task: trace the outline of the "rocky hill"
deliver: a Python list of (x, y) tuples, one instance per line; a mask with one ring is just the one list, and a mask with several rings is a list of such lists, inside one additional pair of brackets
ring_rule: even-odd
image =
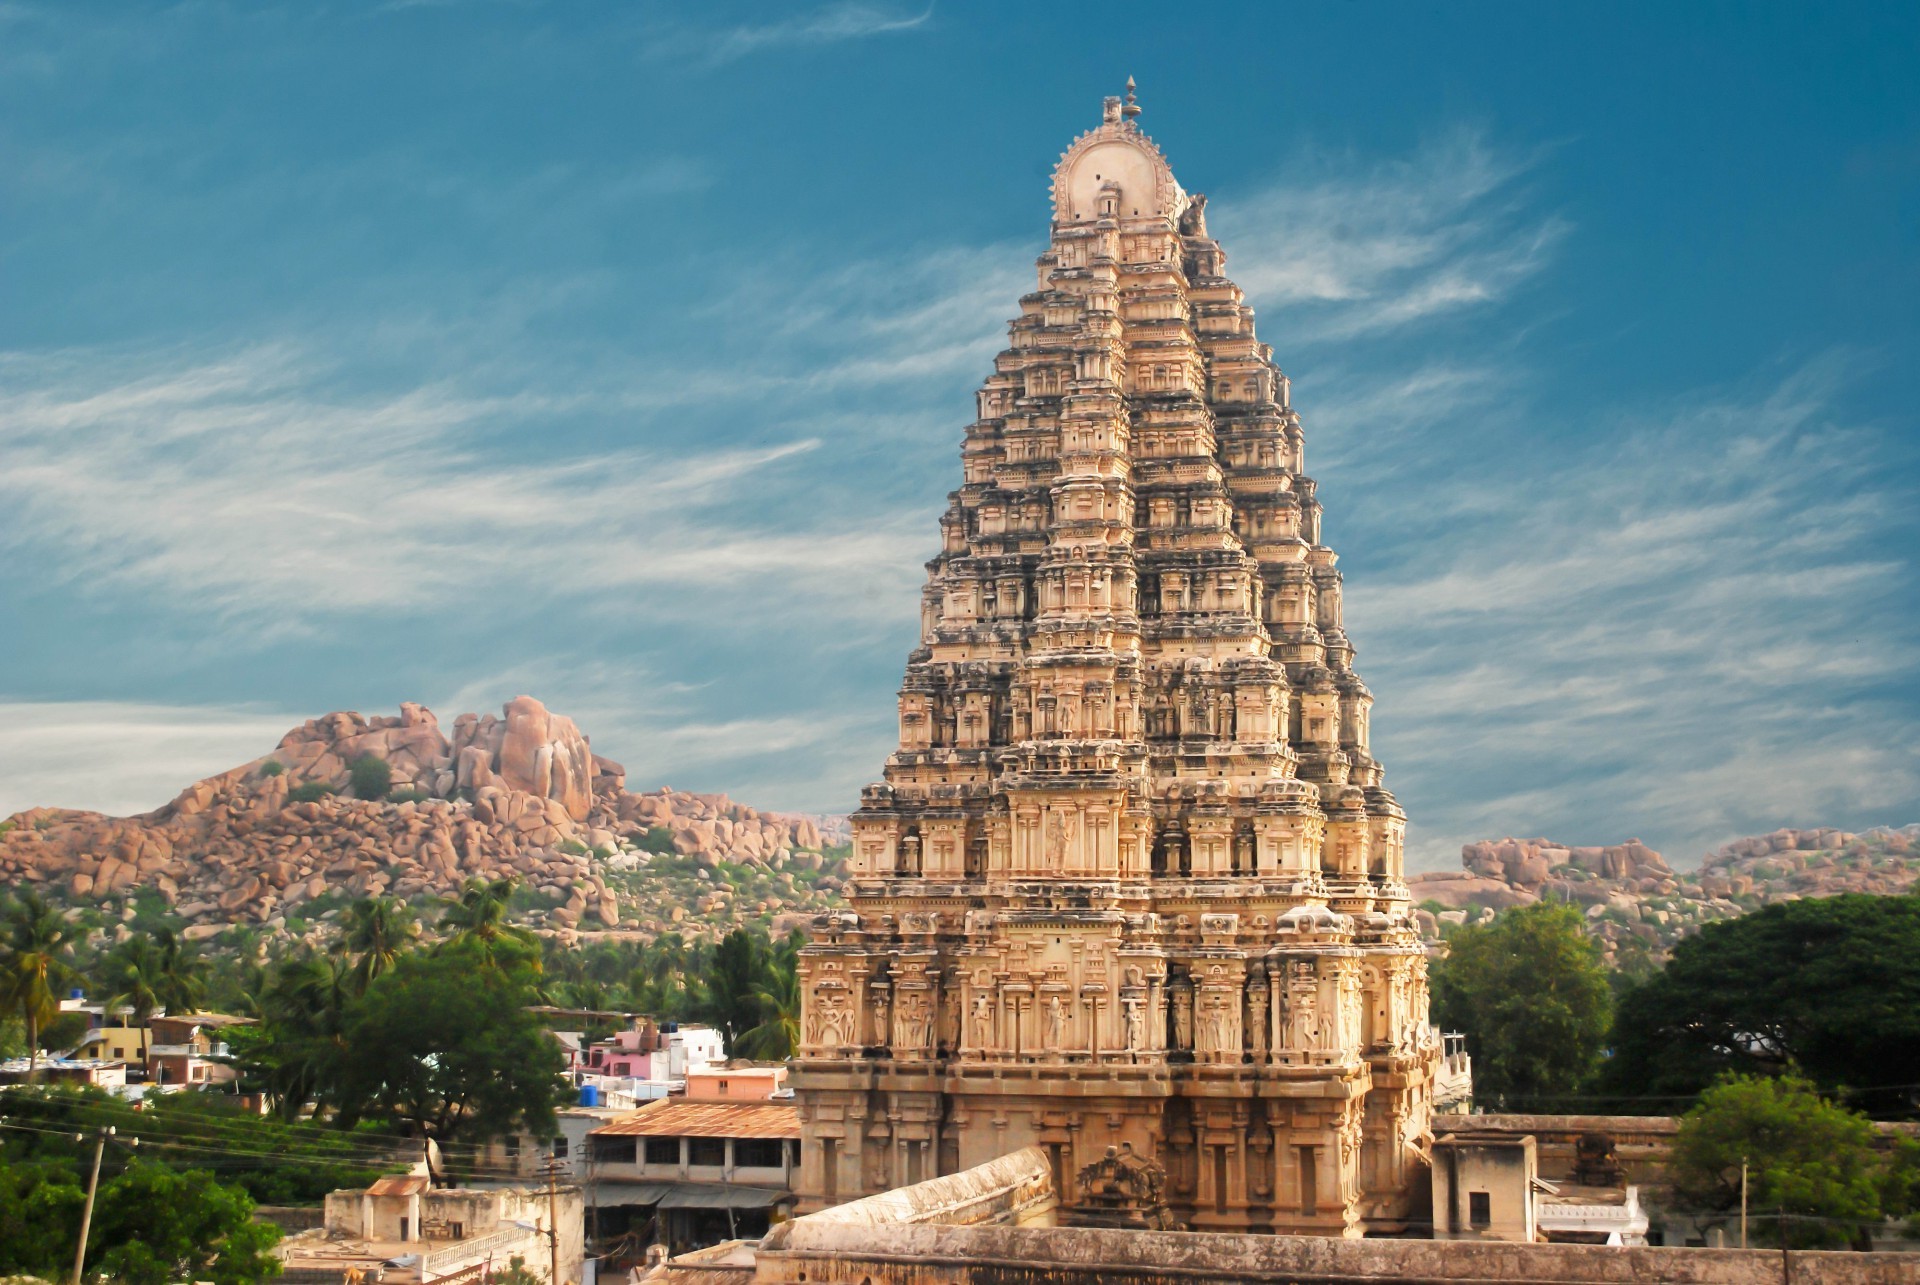
[(408, 703), (395, 718), (332, 713), (289, 731), (270, 754), (194, 784), (152, 814), (123, 818), (59, 809), (29, 809), (0, 824), (0, 884), (34, 884), (54, 898), (130, 918), (139, 899), (159, 898), (190, 922), (193, 937), (212, 937), (234, 922), (309, 934), (353, 897), (380, 893), (419, 903), (447, 895), (472, 875), (519, 878), (516, 919), (555, 931), (616, 930), (651, 933), (673, 924), (691, 937), (715, 935), (742, 921), (784, 926), (836, 902), (841, 872), (836, 846), (847, 840), (845, 820), (761, 811), (713, 794), (627, 790), (622, 766), (596, 754), (573, 721), (524, 696), (507, 703), (501, 717), (461, 714), (447, 735), (429, 709)]
[(1409, 880), (1424, 933), (1437, 937), (1443, 924), (1489, 919), (1496, 910), (1547, 900), (1579, 905), (1610, 961), (1639, 944), (1657, 958), (1700, 923), (1742, 914), (1772, 902), (1853, 892), (1893, 895), (1913, 891), (1920, 882), (1920, 823), (1897, 829), (1880, 828), (1857, 834), (1830, 828), (1780, 831), (1734, 841), (1707, 855), (1696, 871), (1677, 871), (1658, 853), (1636, 839), (1608, 847), (1575, 847), (1543, 839), (1504, 839), (1464, 845), (1462, 872), (1418, 874)]

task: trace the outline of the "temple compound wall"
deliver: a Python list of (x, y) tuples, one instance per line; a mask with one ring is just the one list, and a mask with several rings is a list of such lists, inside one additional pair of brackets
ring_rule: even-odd
[(801, 1209), (816, 1209), (968, 1168), (1032, 1145), (1047, 1156), (1064, 1200), (1082, 1167), (1119, 1143), (1166, 1168), (1172, 1214), (1193, 1228), (1351, 1235), (1402, 1229), (1424, 1178), (1439, 1037), (1429, 1024), (1425, 956), (1410, 920), (1403, 866), (1405, 820), (1370, 749), (1371, 694), (1353, 668), (1335, 554), (1326, 544), (1291, 392), (1205, 224), (1205, 197), (1186, 193), (1139, 123), (1130, 91), (1063, 155), (1053, 177), (1051, 241), (979, 399), (921, 603), (922, 630), (899, 693), (899, 746), (853, 816), (850, 909), (817, 920), (802, 958), (802, 1033), (793, 1079), (803, 1126)]

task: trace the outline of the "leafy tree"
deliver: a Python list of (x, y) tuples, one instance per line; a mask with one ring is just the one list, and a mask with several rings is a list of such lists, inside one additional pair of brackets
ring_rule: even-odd
[(1579, 1089), (1593, 1074), (1605, 1045), (1611, 1010), (1611, 994), (1598, 947), (1585, 933), (1578, 912), (1566, 906), (1543, 903), (1501, 912), (1490, 924), (1460, 928), (1448, 937), (1449, 956), (1434, 968), (1431, 982), (1437, 1018), (1444, 1026), (1464, 1032), (1474, 1059), (1475, 1098), (1501, 1106), (1540, 1109)]
[(17, 896), (0, 927), (0, 1006), (21, 1014), (29, 1050), (29, 1082), (37, 1078), (40, 1029), (59, 1014), (57, 986), (70, 975), (70, 925), (39, 893), (30, 889)]
[(796, 933), (774, 950), (767, 963), (765, 980), (755, 987), (754, 996), (761, 1013), (761, 1021), (742, 1038), (740, 1051), (743, 1055), (764, 1060), (784, 1060), (792, 1056), (799, 1043), (801, 996), (798, 973), (798, 951), (805, 937)]
[[(203, 1170), (175, 1171), (161, 1164), (136, 1163), (100, 1185), (84, 1266), (89, 1280), (111, 1279), (118, 1285), (167, 1285), (182, 1280), (214, 1282), (218, 1285), (256, 1285), (279, 1274), (280, 1262), (269, 1252), (281, 1235), (276, 1227), (252, 1221), (253, 1201), (241, 1190), (223, 1185)], [(84, 1194), (75, 1156), (64, 1161), (0, 1162), (0, 1273), (26, 1273), (64, 1280), (78, 1236)]]
[(348, 1052), (345, 1041), (348, 1002), (354, 995), (351, 964), (343, 958), (303, 956), (280, 961), (271, 969), (258, 1001), (260, 1025), (233, 1028), (227, 1035), (245, 1083), (269, 1094), (284, 1119), (297, 1119), (310, 1104), (327, 1105)]
[(85, 1193), (71, 1167), (56, 1162), (36, 1161), (24, 1163), (0, 1162), (0, 1275), (43, 1273), (50, 1275), (57, 1264), (70, 1264)]
[(339, 1064), (335, 1097), (343, 1122), (381, 1115), (415, 1135), (444, 1143), (458, 1135), (494, 1136), (522, 1126), (542, 1137), (554, 1131), (554, 1108), (563, 1101), (563, 1054), (526, 1007), (534, 1000), (534, 973), (524, 965), (506, 969), (484, 959), (478, 943), (400, 957), (391, 970), (374, 980), (350, 1010), (342, 1042), (350, 1054)]
[(180, 1281), (210, 1281), (217, 1285), (252, 1285), (278, 1275), (282, 1263), (269, 1251), (281, 1236), (277, 1227), (252, 1220), (254, 1202), (241, 1190), (218, 1183), (204, 1170), (175, 1171), (158, 1164), (137, 1163), (101, 1188), (95, 1215), (96, 1236), (89, 1236), (89, 1266), (121, 1285), (167, 1285)]
[[(1716, 1216), (1739, 1208), (1741, 1162), (1748, 1164), (1748, 1206), (1758, 1240), (1806, 1248), (1862, 1242), (1867, 1226), (1880, 1220), (1886, 1175), (1873, 1147), (1874, 1131), (1868, 1119), (1821, 1098), (1813, 1083), (1796, 1076), (1774, 1077), (1729, 1077), (1702, 1094), (1699, 1103), (1682, 1118), (1667, 1169), (1675, 1204), (1688, 1211)], [(1766, 1220), (1769, 1211), (1783, 1211), (1789, 1218)]]
[(357, 957), (354, 967), (355, 984), (362, 993), (372, 981), (389, 970), (397, 960), (419, 937), (419, 925), (405, 905), (391, 898), (367, 897), (350, 904), (344, 918), (344, 944)]
[(350, 786), (356, 797), (365, 800), (381, 800), (387, 796), (392, 787), (392, 771), (387, 761), (379, 756), (368, 754), (354, 761), (349, 768)]
[(735, 1050), (747, 1034), (761, 1024), (764, 1013), (761, 992), (769, 980), (770, 962), (766, 939), (743, 928), (736, 928), (720, 941), (706, 970), (700, 1010), (702, 1017), (723, 1032), (728, 1050)]
[(103, 953), (96, 968), (96, 979), (109, 992), (109, 1006), (130, 1008), (137, 1023), (143, 1025), (158, 1009), (176, 1013), (195, 1011), (203, 991), (204, 965), (175, 926), (162, 925), (145, 932), (139, 932)]
[(452, 932), (442, 947), (473, 951), (480, 963), (489, 969), (529, 965), (536, 974), (542, 968), (538, 939), (531, 931), (508, 924), (507, 916), (518, 881), (511, 878), (486, 879), (478, 876), (466, 880), (458, 896), (447, 903), (439, 927)]
[(1887, 897), (1854, 894), (1771, 905), (1736, 919), (1712, 923), (1678, 944), (1665, 968), (1622, 997), (1614, 1052), (1604, 1082), (1622, 1095), (1691, 1096), (1726, 1074), (1779, 1074), (1795, 1068), (1828, 1093), (1842, 1096), (1882, 1118), (1915, 1112), (1920, 1100), (1911, 1087), (1920, 1058), (1920, 896)]

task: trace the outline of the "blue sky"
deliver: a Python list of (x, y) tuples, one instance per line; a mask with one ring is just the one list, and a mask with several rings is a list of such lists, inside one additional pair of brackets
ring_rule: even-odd
[(1638, 836), (1684, 861), (1727, 837), (1789, 824), (1869, 825), (1920, 820), (1920, 593), (1916, 582), (1920, 304), (1920, 11), (1909, 5), (832, 4), (214, 3), (73, 5), (0, 3), (0, 812), (42, 803), (133, 811), (267, 747), (289, 724), (332, 709), (490, 709), (523, 690), (574, 716), (637, 785), (723, 790), (761, 806), (844, 811), (891, 747), (893, 697), (971, 400), (1044, 245), (1050, 165), (1132, 73), (1149, 129), (1208, 212), (1301, 406), (1389, 780), (1410, 810), (1416, 864), (1450, 868), (1463, 841), (1514, 833), (1596, 844)]

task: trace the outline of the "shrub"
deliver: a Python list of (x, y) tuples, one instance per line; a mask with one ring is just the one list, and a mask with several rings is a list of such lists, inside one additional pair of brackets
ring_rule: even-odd
[(419, 803), (428, 801), (432, 796), (424, 791), (415, 788), (387, 793), (386, 801), (396, 804), (407, 803)]
[(392, 787), (392, 773), (390, 765), (377, 755), (366, 755), (356, 760), (350, 767), (350, 785), (355, 796), (364, 800), (381, 800), (387, 796)]
[(590, 850), (586, 844), (574, 839), (568, 839), (561, 842), (558, 846), (560, 851), (569, 855), (587, 855)]
[(309, 782), (296, 787), (289, 792), (287, 800), (291, 803), (314, 802), (335, 793), (334, 788), (322, 782)]
[(259, 776), (271, 778), (282, 775), (286, 769), (281, 763), (274, 759), (268, 759), (259, 767)]
[(645, 851), (658, 855), (672, 855), (674, 852), (672, 831), (668, 827), (655, 825), (642, 832), (638, 832), (629, 836), (630, 840)]

